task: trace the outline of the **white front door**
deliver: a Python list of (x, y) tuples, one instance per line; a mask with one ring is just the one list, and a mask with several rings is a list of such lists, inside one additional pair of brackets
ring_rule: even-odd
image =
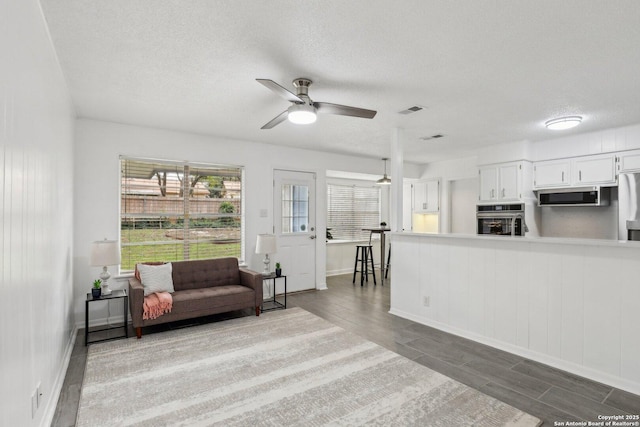
[(280, 170), (274, 170), (274, 231), (277, 243), (277, 253), (272, 256), (272, 268), (277, 261), (281, 264), (282, 274), (287, 276), (287, 291), (291, 292), (316, 288), (315, 279), (316, 240), (315, 215), (315, 173)]

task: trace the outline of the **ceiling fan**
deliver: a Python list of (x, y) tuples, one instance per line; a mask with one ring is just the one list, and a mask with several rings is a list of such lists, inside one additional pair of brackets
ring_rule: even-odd
[(263, 126), (261, 129), (270, 129), (287, 119), (293, 123), (300, 124), (309, 124), (316, 121), (316, 113), (340, 115), (372, 119), (376, 114), (376, 111), (354, 107), (323, 102), (314, 102), (308, 95), (308, 89), (312, 82), (310, 79), (302, 78), (297, 78), (292, 82), (296, 90), (296, 95), (270, 79), (255, 79), (260, 83), (281, 97), (292, 103), (290, 107)]

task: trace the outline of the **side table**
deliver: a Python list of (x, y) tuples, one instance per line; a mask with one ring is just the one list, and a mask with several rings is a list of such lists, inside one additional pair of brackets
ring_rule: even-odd
[[(94, 299), (91, 293), (87, 293), (85, 304), (85, 347), (89, 344), (99, 342), (128, 337), (128, 295), (126, 289), (122, 289), (118, 290), (113, 290), (111, 294), (99, 297)], [(111, 326), (99, 329), (96, 329), (89, 331), (89, 323), (90, 303), (98, 301), (106, 301), (113, 300), (116, 299), (123, 299), (124, 315), (124, 324), (121, 326)], [(115, 329), (119, 329), (124, 328), (124, 335), (113, 336), (106, 338), (89, 341), (89, 335), (95, 333)]]
[[(285, 275), (277, 276), (273, 273), (268, 275), (263, 275), (263, 282), (265, 282), (273, 284), (273, 296), (263, 301), (261, 309), (262, 313), (263, 312), (280, 309), (286, 309), (287, 283), (287, 276)], [(284, 279), (284, 293), (280, 295), (281, 299), (283, 298), (283, 302), (277, 301), (276, 284), (277, 279)]]

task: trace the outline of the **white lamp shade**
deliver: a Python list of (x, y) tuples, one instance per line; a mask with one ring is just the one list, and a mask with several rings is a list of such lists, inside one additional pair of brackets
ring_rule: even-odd
[(269, 234), (259, 234), (257, 237), (256, 250), (256, 254), (267, 254), (276, 253), (276, 240), (275, 235)]
[(92, 242), (91, 246), (90, 261), (90, 266), (101, 266), (120, 265), (120, 249), (117, 241), (113, 240), (106, 240)]

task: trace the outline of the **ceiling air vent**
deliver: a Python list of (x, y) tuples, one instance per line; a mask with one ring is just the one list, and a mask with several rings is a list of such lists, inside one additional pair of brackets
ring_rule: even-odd
[(445, 135), (440, 134), (436, 134), (431, 136), (420, 137), (419, 139), (426, 141), (439, 138), (441, 138)]
[(408, 108), (397, 113), (399, 114), (406, 115), (414, 113), (423, 109), (423, 107), (418, 106), (415, 106)]

